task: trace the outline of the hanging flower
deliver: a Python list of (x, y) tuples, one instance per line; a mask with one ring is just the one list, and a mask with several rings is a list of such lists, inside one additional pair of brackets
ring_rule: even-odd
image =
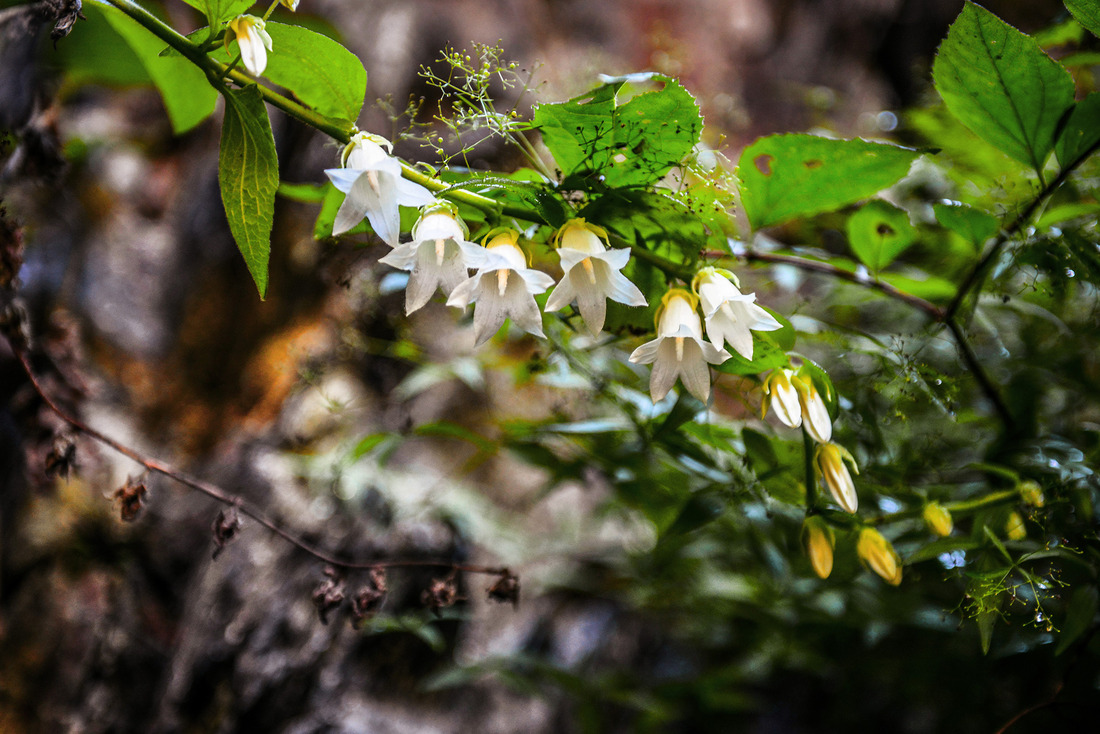
[(468, 278), (466, 257), (470, 248), (482, 249), (477, 245), (467, 241), (468, 231), (453, 205), (446, 202), (438, 202), (425, 208), (413, 228), (411, 242), (401, 244), (379, 261), (395, 268), (411, 272), (406, 294), (406, 314), (410, 314), (425, 305), (437, 288), (441, 288), (448, 297), (457, 285)]
[(705, 402), (710, 393), (710, 378), (708, 364), (720, 364), (731, 357), (729, 353), (703, 340), (701, 322), (696, 309), (699, 298), (684, 289), (676, 288), (669, 290), (662, 299), (656, 318), (657, 338), (638, 347), (629, 357), (630, 362), (653, 365), (650, 383), (651, 398), (655, 402), (661, 400), (669, 391), (678, 377), (682, 379), (684, 386), (692, 395)]
[(342, 152), (341, 161), (342, 168), (325, 171), (335, 187), (346, 195), (335, 217), (333, 234), (338, 235), (353, 228), (365, 217), (377, 235), (393, 248), (399, 244), (400, 230), (399, 206), (420, 207), (435, 203), (435, 197), (424, 187), (403, 178), (401, 164), (391, 155), (392, 144), (383, 137), (365, 132), (356, 133)]
[(850, 451), (832, 442), (818, 445), (814, 457), (816, 473), (824, 482), (836, 502), (847, 512), (855, 513), (858, 506), (858, 498), (855, 491), (854, 484), (846, 464), (850, 465), (857, 475), (858, 469)]
[(810, 560), (815, 574), (820, 578), (825, 579), (830, 575), (833, 565), (833, 553), (835, 545), (835, 538), (832, 530), (820, 516), (811, 516), (805, 520), (803, 527), (802, 540), (805, 551)]
[(774, 369), (763, 382), (764, 398), (762, 402), (762, 418), (771, 409), (781, 423), (792, 428), (798, 428), (802, 422), (802, 414), (798, 392), (792, 381), (794, 371), (787, 369)]
[(497, 331), (508, 317), (524, 331), (544, 338), (539, 310), (534, 298), (535, 294), (541, 293), (554, 284), (553, 279), (546, 274), (528, 267), (526, 257), (518, 244), (518, 231), (506, 230), (491, 236), (485, 247), (471, 246), (463, 247), (467, 265), (477, 269), (477, 273), (456, 286), (450, 295), (446, 305), (464, 308), (470, 303), (477, 303), (474, 315), (476, 345), (484, 343)]
[(707, 336), (719, 349), (727, 342), (738, 354), (751, 361), (753, 354), (753, 339), (751, 331), (773, 331), (782, 328), (781, 324), (765, 310), (755, 304), (756, 294), (743, 294), (738, 290), (736, 277), (729, 271), (708, 267), (699, 271), (693, 282), (693, 288), (701, 300)]
[(300, 0), (280, 0), (280, 4), (281, 4), (288, 9), (293, 12), (297, 9)]
[(861, 530), (857, 543), (857, 553), (862, 561), (874, 572), (890, 584), (894, 586), (899, 585), (902, 579), (902, 563), (900, 558), (890, 542), (876, 530), (870, 527), (866, 527)]
[(950, 512), (938, 502), (932, 501), (925, 505), (922, 514), (925, 521), (934, 534), (941, 537), (949, 536), (952, 532), (953, 528), (953, 521)]
[(831, 440), (832, 434), (831, 419), (825, 402), (816, 388), (809, 374), (802, 372), (791, 377), (790, 381), (797, 393), (801, 411), (803, 426), (814, 440), (819, 443), (827, 443)]
[(633, 306), (646, 306), (647, 302), (642, 292), (620, 272), (629, 260), (630, 252), (623, 248), (607, 249), (607, 232), (599, 227), (588, 223), (581, 217), (569, 221), (559, 229), (555, 235), (564, 276), (546, 301), (546, 311), (556, 311), (575, 301), (587, 328), (594, 337), (599, 334), (605, 322), (607, 299)]
[(248, 72), (254, 76), (261, 76), (266, 67), (267, 61), (267, 53), (272, 50), (272, 39), (265, 29), (265, 23), (262, 19), (252, 15), (243, 14), (228, 22), (228, 29), (232, 32), (225, 35), (224, 45), (227, 51), (232, 40), (237, 40), (240, 51), (241, 60)]

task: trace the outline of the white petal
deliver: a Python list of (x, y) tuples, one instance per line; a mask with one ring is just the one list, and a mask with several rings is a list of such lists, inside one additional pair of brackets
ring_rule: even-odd
[(604, 261), (614, 270), (621, 270), (628, 262), (631, 254), (628, 248), (613, 248), (592, 256), (594, 259), (598, 259)]
[[(606, 316), (606, 297), (599, 289), (588, 281), (582, 281), (581, 285), (577, 290), (577, 296), (578, 308), (585, 323), (591, 334), (595, 336), (599, 334), (605, 322)], [(602, 265), (606, 268), (606, 264), (600, 262), (596, 265)]]
[(547, 274), (535, 269), (529, 268), (524, 268), (521, 270), (515, 271), (526, 284), (526, 290), (531, 294), (540, 294), (555, 284), (554, 279)]
[(707, 401), (710, 391), (710, 372), (701, 350), (699, 343), (685, 340), (684, 356), (680, 364), (680, 375), (685, 388), (693, 395), (703, 402)]
[(395, 183), (396, 195), (396, 200), (399, 205), (419, 208), (434, 203), (436, 200), (435, 196), (426, 188), (421, 185), (398, 176)]
[(551, 293), (546, 301), (545, 310), (548, 312), (560, 310), (571, 303), (577, 297), (573, 286), (571, 277), (567, 275), (558, 284)]
[(504, 300), (499, 296), (494, 283), (488, 288), (479, 288), (474, 315), (475, 337), (475, 343), (478, 347), (485, 342), (495, 334), (503, 324), (507, 316), (507, 311)]
[(612, 271), (609, 277), (609, 287), (606, 292), (608, 299), (631, 306), (646, 306), (647, 302), (641, 290), (620, 272)]
[(630, 362), (640, 364), (648, 364), (652, 363), (658, 358), (660, 346), (664, 340), (662, 336), (638, 346), (631, 354), (628, 359)]
[(339, 168), (337, 169), (326, 169), (325, 172), (337, 190), (348, 193), (352, 186), (362, 174), (362, 170), (347, 168)]
[(721, 364), (732, 357), (726, 350), (718, 348), (709, 342), (704, 341), (700, 339), (695, 339), (694, 342), (700, 347), (702, 356), (705, 361), (711, 364)]
[(351, 229), (359, 224), (368, 214), (371, 209), (379, 207), (379, 197), (371, 185), (368, 176), (364, 174), (358, 177), (354, 182), (347, 193), (338, 211), (334, 221), (333, 234), (338, 235)]
[(764, 309), (756, 304), (752, 303), (745, 305), (746, 311), (746, 319), (749, 329), (759, 331), (772, 331), (782, 329), (782, 324)]
[(651, 374), (650, 385), (651, 399), (656, 403), (667, 395), (679, 374), (679, 364), (676, 359), (674, 343), (670, 340), (664, 340), (660, 346)]
[(476, 298), (477, 288), (481, 279), (481, 274), (478, 273), (459, 284), (453, 289), (445, 305), (464, 309), (470, 302)]
[(379, 262), (383, 263), (400, 270), (411, 271), (415, 268), (418, 257), (418, 243), (414, 242), (400, 244), (384, 257), (380, 258)]
[(406, 292), (406, 314), (411, 314), (425, 305), (431, 298), (438, 286), (438, 279), (429, 274), (415, 269), (410, 277)]
[(505, 308), (515, 324), (525, 331), (540, 337), (545, 337), (542, 327), (541, 314), (533, 297), (523, 286), (520, 281), (513, 281), (508, 287), (505, 297)]
[[(375, 173), (378, 181), (378, 190), (376, 196), (377, 205), (367, 208), (366, 216), (376, 234), (385, 242), (393, 247), (399, 245), (400, 233), (400, 216), (396, 196), (395, 181), (392, 175), (380, 171)], [(369, 187), (371, 171), (357, 181), (356, 187), (366, 183)]]

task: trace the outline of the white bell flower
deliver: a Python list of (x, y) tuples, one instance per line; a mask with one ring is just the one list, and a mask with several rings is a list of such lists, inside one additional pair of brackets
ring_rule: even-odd
[(816, 388), (809, 374), (803, 373), (792, 376), (791, 381), (798, 394), (798, 398), (801, 408), (803, 426), (814, 440), (819, 443), (827, 443), (831, 440), (832, 432), (831, 420), (826, 403)]
[(710, 391), (710, 376), (707, 364), (720, 364), (732, 356), (727, 352), (702, 339), (702, 326), (696, 309), (698, 300), (695, 295), (683, 289), (675, 288), (669, 290), (664, 296), (656, 318), (657, 338), (638, 347), (629, 357), (630, 362), (653, 365), (650, 383), (651, 398), (655, 402), (661, 400), (669, 391), (679, 376), (690, 393), (704, 402), (708, 399)]
[(227, 51), (232, 40), (237, 40), (242, 62), (247, 71), (254, 76), (261, 76), (266, 67), (267, 61), (267, 53), (272, 50), (272, 39), (265, 29), (265, 23), (262, 19), (252, 15), (243, 14), (228, 22), (228, 28), (232, 33), (226, 33), (224, 43)]
[(789, 427), (796, 428), (802, 424), (802, 414), (798, 392), (792, 381), (795, 376), (793, 371), (781, 368), (773, 370), (763, 382), (764, 399), (762, 403), (762, 418), (766, 415), (770, 408), (780, 422)]
[(425, 305), (438, 288), (442, 288), (445, 295), (450, 296), (456, 286), (468, 278), (467, 253), (463, 248), (481, 248), (477, 245), (467, 241), (468, 231), (453, 205), (443, 202), (425, 208), (413, 228), (411, 242), (401, 244), (379, 261), (395, 268), (411, 272), (406, 294), (406, 314), (410, 314)]
[(464, 309), (469, 303), (476, 303), (474, 319), (476, 345), (481, 345), (496, 333), (507, 317), (524, 331), (544, 338), (540, 312), (534, 298), (554, 284), (553, 278), (537, 270), (529, 268), (525, 255), (518, 245), (518, 231), (506, 230), (491, 237), (485, 247), (466, 244), (460, 246), (466, 257), (465, 264), (477, 269), (477, 273), (455, 287), (446, 304)]
[(742, 294), (737, 287), (735, 276), (727, 271), (709, 267), (699, 271), (693, 282), (693, 287), (700, 297), (708, 337), (716, 346), (721, 347), (727, 342), (738, 354), (751, 361), (753, 354), (753, 339), (751, 331), (773, 331), (782, 328), (781, 324), (766, 311), (755, 303), (756, 294)]
[(631, 306), (646, 306), (647, 302), (642, 292), (620, 272), (629, 260), (630, 251), (622, 248), (608, 249), (606, 231), (597, 226), (586, 223), (582, 217), (568, 221), (555, 235), (564, 276), (546, 301), (546, 311), (557, 311), (575, 301), (587, 328), (594, 337), (599, 334), (605, 322), (607, 298)]
[(342, 168), (325, 171), (335, 187), (346, 195), (335, 217), (333, 234), (338, 235), (353, 228), (365, 217), (377, 235), (392, 247), (398, 246), (400, 235), (400, 217), (399, 206), (420, 207), (435, 203), (435, 198), (425, 187), (405, 179), (401, 176), (401, 164), (391, 155), (392, 144), (381, 136), (360, 132), (353, 136), (350, 143), (345, 147), (341, 157)]

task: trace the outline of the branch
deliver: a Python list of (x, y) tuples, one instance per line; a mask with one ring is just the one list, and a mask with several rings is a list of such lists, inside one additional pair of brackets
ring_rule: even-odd
[(1031, 202), (1000, 232), (990, 248), (969, 273), (960, 286), (955, 296), (945, 311), (944, 321), (952, 319), (959, 309), (969, 292), (981, 282), (993, 261), (1005, 244), (1016, 236), (1042, 204), (1068, 179), (1069, 175), (1085, 161), (1093, 153), (1100, 149), (1100, 141), (1097, 141), (1069, 164), (1062, 168), (1054, 179), (1043, 187)]
[(226, 506), (234, 507), (241, 513), (249, 517), (298, 549), (329, 565), (346, 570), (365, 570), (404, 567), (440, 567), (462, 572), (501, 576), (511, 573), (507, 567), (457, 564), (450, 561), (412, 560), (394, 560), (366, 562), (339, 558), (308, 543), (293, 533), (284, 529), (266, 516), (260, 509), (212, 484), (191, 476), (169, 465), (147, 456), (90, 426), (70, 414), (53, 400), (38, 380), (27, 354), (9, 339), (9, 343), (36, 393), (50, 409), (63, 421), (78, 431), (134, 461), (150, 472), (162, 475), (190, 489), (197, 491)]

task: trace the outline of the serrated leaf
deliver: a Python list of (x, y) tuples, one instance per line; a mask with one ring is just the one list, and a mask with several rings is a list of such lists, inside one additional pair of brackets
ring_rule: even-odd
[(1064, 5), (1070, 12), (1078, 22), (1096, 36), (1100, 36), (1100, 5), (1094, 0), (1065, 0)]
[(752, 225), (756, 229), (781, 223), (799, 217), (833, 210), (869, 197), (893, 184), (907, 174), (912, 163), (921, 154), (911, 149), (859, 140), (837, 140), (805, 134), (786, 134), (763, 137), (744, 150), (739, 161), (738, 174), (742, 184), (742, 203)]
[(218, 95), (202, 71), (189, 61), (181, 57), (161, 57), (160, 53), (164, 46), (163, 42), (136, 22), (115, 8), (105, 5), (97, 5), (109, 24), (125, 41), (144, 66), (162, 98), (174, 132), (178, 135), (190, 130), (208, 117), (213, 112)]
[(849, 218), (847, 225), (848, 239), (854, 253), (867, 267), (876, 272), (887, 266), (916, 239), (916, 234), (910, 222), (908, 213), (884, 201), (876, 200), (868, 203)]
[(1094, 585), (1077, 586), (1073, 591), (1066, 608), (1066, 616), (1058, 643), (1055, 649), (1055, 655), (1060, 655), (1064, 652), (1087, 630), (1091, 627), (1100, 606), (1100, 593)]
[(1059, 163), (1063, 168), (1074, 164), (1094, 146), (1100, 141), (1100, 92), (1093, 92), (1074, 105), (1064, 128), (1056, 143), (1055, 150)]
[(543, 104), (536, 107), (533, 122), (570, 185), (574, 188), (639, 186), (657, 181), (689, 154), (698, 141), (702, 126), (702, 119), (695, 98), (673, 78), (655, 75), (651, 77), (663, 84), (662, 89), (639, 94), (620, 106), (616, 96), (624, 83), (624, 79), (617, 79), (582, 96), (563, 103)]
[(300, 26), (268, 21), (265, 27), (272, 39), (273, 50), (269, 55), (264, 77), (273, 83), (285, 88), (306, 105), (324, 115), (351, 123), (357, 119), (365, 98), (367, 75), (361, 61), (341, 44), (325, 36)]
[(266, 296), (271, 231), (273, 224), (274, 200), (279, 184), (278, 160), (266, 108), (259, 92), (254, 86), (227, 92), (219, 159), (219, 182), (223, 203), (230, 229), (262, 299)]
[(934, 213), (937, 220), (942, 226), (954, 232), (979, 249), (987, 240), (995, 235), (999, 229), (999, 222), (994, 216), (960, 203), (938, 203), (933, 206)]
[(950, 112), (973, 132), (1008, 155), (1040, 172), (1047, 157), (1053, 148), (1059, 123), (1074, 102), (1074, 83), (1067, 70), (1048, 56), (1034, 40), (974, 3), (968, 1), (939, 48), (933, 67), (934, 84)]
[(211, 25), (215, 26), (242, 13), (254, 4), (254, 0), (182, 0), (187, 4), (204, 13)]

